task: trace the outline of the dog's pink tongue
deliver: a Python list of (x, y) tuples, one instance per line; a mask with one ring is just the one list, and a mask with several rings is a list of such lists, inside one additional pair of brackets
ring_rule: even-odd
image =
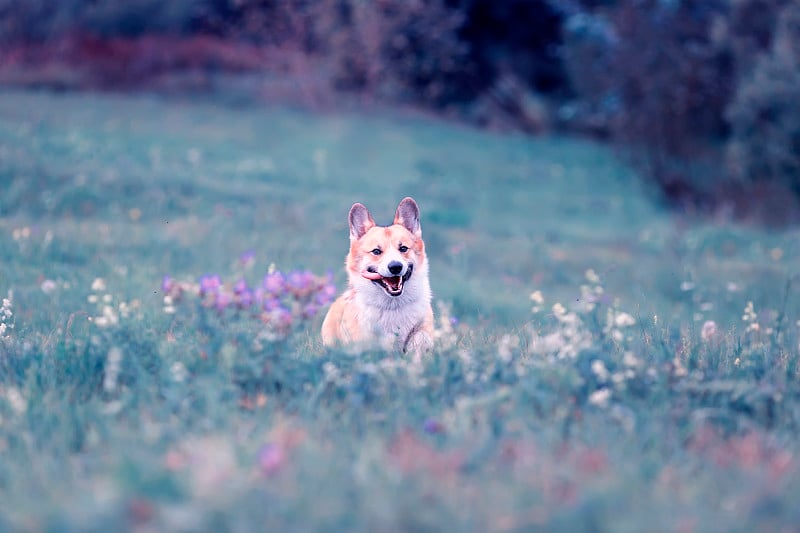
[(382, 278), (382, 277), (379, 273), (375, 272), (370, 272), (365, 270), (361, 273), (364, 278), (372, 280), (378, 280)]

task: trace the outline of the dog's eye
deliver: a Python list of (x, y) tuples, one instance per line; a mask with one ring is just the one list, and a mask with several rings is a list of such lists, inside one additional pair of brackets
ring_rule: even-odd
[(408, 247), (404, 245), (400, 245), (399, 250), (402, 253), (404, 253), (408, 251)]
[(380, 249), (376, 248), (369, 252), (376, 256), (378, 256), (382, 254), (382, 252)]

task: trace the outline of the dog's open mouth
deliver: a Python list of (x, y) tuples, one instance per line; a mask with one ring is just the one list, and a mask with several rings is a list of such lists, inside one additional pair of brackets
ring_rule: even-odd
[(403, 291), (404, 285), (411, 277), (413, 270), (413, 265), (409, 265), (406, 274), (402, 276), (382, 277), (378, 277), (371, 280), (375, 283), (381, 286), (385, 291), (388, 294), (395, 297), (401, 295)]

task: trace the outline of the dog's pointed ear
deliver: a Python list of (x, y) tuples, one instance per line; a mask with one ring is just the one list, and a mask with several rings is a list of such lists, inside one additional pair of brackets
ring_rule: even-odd
[(368, 210), (362, 203), (355, 203), (351, 208), (349, 214), (350, 236), (351, 240), (358, 240), (371, 228), (375, 226), (375, 223)]
[(405, 197), (398, 205), (395, 216), (394, 223), (404, 226), (407, 230), (418, 237), (422, 236), (420, 221), (419, 216), (420, 215), (418, 206), (412, 197)]

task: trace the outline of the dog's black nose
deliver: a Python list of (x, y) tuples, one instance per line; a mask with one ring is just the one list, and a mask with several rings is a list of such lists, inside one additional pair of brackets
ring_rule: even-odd
[(388, 268), (389, 272), (394, 275), (399, 275), (403, 268), (402, 263), (395, 261), (389, 263)]

